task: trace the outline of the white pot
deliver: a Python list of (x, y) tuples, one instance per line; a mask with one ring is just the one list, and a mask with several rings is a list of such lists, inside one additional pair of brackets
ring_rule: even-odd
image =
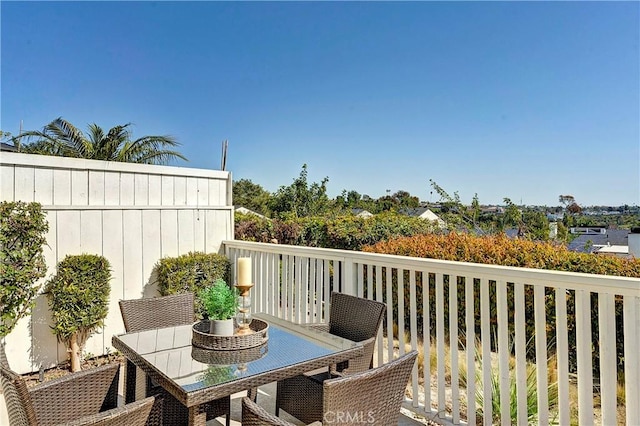
[(222, 320), (210, 320), (210, 333), (215, 335), (232, 336), (235, 330), (233, 317), (232, 319)]

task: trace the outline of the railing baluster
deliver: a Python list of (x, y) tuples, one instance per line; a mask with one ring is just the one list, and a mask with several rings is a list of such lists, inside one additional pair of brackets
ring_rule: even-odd
[[(375, 294), (376, 296), (375, 300), (381, 302), (383, 301), (382, 278), (382, 265), (375, 265), (375, 286), (376, 290)], [(383, 343), (383, 335), (384, 333), (382, 325), (378, 333), (377, 344), (377, 366), (380, 366), (384, 364)]]
[(492, 408), (492, 397), (491, 374), (492, 365), (491, 350), (490, 316), (489, 285), (489, 281), (485, 278), (481, 278), (480, 285), (480, 294), (481, 304), (480, 308), (481, 320), (481, 336), (482, 358), (483, 411), (483, 424), (486, 426), (492, 425), (492, 419), (493, 415)]
[(458, 332), (458, 304), (457, 277), (454, 275), (449, 275), (449, 324), (450, 332), (449, 336), (451, 372), (452, 418), (453, 424), (458, 424), (460, 420), (459, 380), (459, 370), (458, 365), (459, 361), (458, 352), (458, 343), (459, 339)]
[(500, 417), (502, 426), (509, 426), (511, 423), (510, 406), (510, 380), (511, 370), (509, 364), (510, 353), (509, 340), (508, 312), (507, 293), (507, 283), (502, 280), (496, 283), (497, 307), (498, 341), (498, 357), (499, 379), (500, 401)]
[(569, 383), (568, 339), (567, 310), (567, 290), (563, 288), (556, 288), (555, 293), (556, 315), (556, 354), (558, 385), (558, 422), (562, 425), (570, 423)]
[[(409, 270), (410, 278), (410, 284), (409, 282), (410, 290), (410, 329), (411, 349), (416, 351), (418, 342), (417, 331), (417, 313), (416, 290), (416, 270)], [(419, 385), (418, 383), (418, 369), (417, 362), (412, 373), (412, 406), (417, 408), (419, 403), (418, 392)]]
[(466, 320), (466, 353), (467, 375), (467, 423), (470, 425), (476, 425), (476, 366), (475, 357), (476, 353), (475, 322), (475, 308), (474, 285), (474, 278), (471, 276), (465, 276), (465, 298)]
[(578, 415), (580, 424), (594, 424), (593, 407), (593, 390), (591, 336), (591, 314), (590, 293), (583, 290), (576, 290), (575, 295), (576, 329), (577, 372), (578, 378)]
[(516, 379), (517, 420), (518, 425), (526, 425), (528, 417), (527, 402), (526, 340), (525, 317), (525, 305), (524, 284), (515, 282), (514, 285), (515, 345)]
[(390, 266), (386, 266), (386, 283), (387, 305), (387, 320), (388, 358), (389, 360), (393, 359), (394, 334), (393, 331), (393, 300), (392, 269)]
[(549, 424), (548, 395), (548, 369), (546, 332), (545, 295), (545, 287), (541, 286), (534, 286), (534, 304), (535, 326), (536, 367), (537, 381), (537, 393), (538, 425), (545, 426)]
[(398, 286), (397, 290), (398, 302), (398, 329), (399, 351), (399, 355), (404, 355), (405, 351), (405, 325), (404, 321), (405, 317), (404, 288), (404, 270), (399, 267), (396, 271), (396, 275)]
[(599, 294), (598, 298), (598, 302), (600, 365), (600, 385), (602, 425), (617, 424), (616, 415), (616, 408), (617, 400), (616, 396), (617, 378), (616, 340), (615, 307), (614, 295)]
[(438, 382), (437, 386), (438, 400), (438, 412), (440, 417), (444, 417), (444, 412), (446, 409), (446, 403), (445, 358), (445, 341), (444, 318), (444, 292), (443, 275), (439, 272), (436, 276), (436, 326), (437, 372), (437, 376)]

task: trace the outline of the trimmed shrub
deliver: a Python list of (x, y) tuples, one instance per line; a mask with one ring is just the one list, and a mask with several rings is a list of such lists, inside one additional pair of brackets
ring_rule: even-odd
[[(192, 292), (197, 296), (204, 289), (219, 279), (229, 282), (230, 278), (231, 265), (226, 256), (215, 253), (190, 252), (187, 254), (176, 257), (168, 257), (161, 259), (155, 266), (157, 277), (158, 290), (162, 296), (181, 293)], [(195, 312), (200, 315), (204, 312), (202, 304), (196, 296), (195, 307)]]
[(110, 265), (107, 259), (100, 255), (83, 254), (81, 255), (68, 255), (62, 261), (58, 263), (56, 275), (47, 282), (45, 289), (53, 319), (53, 333), (57, 336), (58, 340), (65, 343), (70, 353), (72, 371), (79, 371), (82, 351), (87, 340), (93, 332), (104, 325), (104, 320), (108, 314), (111, 274)]
[(41, 286), (37, 281), (45, 276), (47, 270), (43, 253), (43, 247), (46, 243), (46, 234), (48, 230), (48, 223), (39, 203), (27, 203), (19, 202), (0, 202), (0, 276), (2, 280), (0, 287), (0, 338), (9, 334), (20, 319), (30, 314)]

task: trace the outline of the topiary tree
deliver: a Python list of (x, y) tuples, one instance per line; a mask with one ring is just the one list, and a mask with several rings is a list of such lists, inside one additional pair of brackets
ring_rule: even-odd
[(73, 372), (81, 370), (80, 362), (82, 351), (87, 340), (95, 330), (103, 326), (108, 310), (111, 274), (110, 265), (107, 259), (98, 255), (83, 254), (81, 255), (67, 255), (58, 265), (58, 270), (55, 276), (48, 281), (45, 289), (53, 317), (53, 331), (58, 340), (65, 343), (70, 354), (71, 368)]
[(43, 253), (43, 247), (46, 242), (45, 234), (48, 230), (48, 223), (39, 203), (17, 202), (0, 202), (0, 275), (1, 279), (0, 292), (0, 338), (9, 334), (19, 320), (30, 313), (41, 286), (37, 281), (45, 276), (47, 270)]

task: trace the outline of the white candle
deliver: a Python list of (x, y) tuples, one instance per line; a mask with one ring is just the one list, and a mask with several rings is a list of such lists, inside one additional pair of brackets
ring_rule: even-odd
[(247, 285), (252, 283), (251, 274), (251, 258), (247, 257), (238, 258), (237, 266), (238, 274), (237, 280), (237, 284), (242, 285)]

